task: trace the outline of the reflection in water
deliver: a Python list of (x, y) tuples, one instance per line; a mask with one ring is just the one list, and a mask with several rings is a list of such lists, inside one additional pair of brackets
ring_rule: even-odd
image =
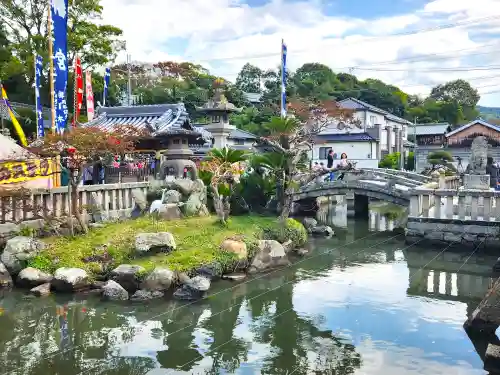
[(293, 266), (266, 276), (262, 275), (238, 285), (224, 282), (214, 283), (211, 298), (188, 306), (170, 301), (156, 301), (148, 304), (104, 303), (94, 299), (65, 301), (60, 298), (26, 299), (16, 293), (5, 294), (0, 301), (4, 313), (0, 318), (0, 362), (3, 366), (1, 374), (24, 375), (84, 375), (244, 374), (363, 374), (392, 375), (483, 374), (481, 361), (462, 328), (467, 312), (472, 310), (486, 292), (491, 281), (489, 271), (495, 259), (475, 253), (464, 265), (467, 255), (420, 249), (405, 246), (402, 235), (391, 239), (385, 234), (372, 233), (370, 226), (349, 221), (346, 232), (330, 239), (314, 239), (311, 244), (314, 249), (310, 257), (299, 260)]

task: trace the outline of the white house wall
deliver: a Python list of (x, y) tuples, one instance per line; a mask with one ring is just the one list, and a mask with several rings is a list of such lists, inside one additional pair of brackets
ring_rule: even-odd
[(360, 141), (355, 142), (338, 142), (324, 143), (320, 145), (316, 145), (313, 147), (312, 156), (313, 162), (323, 162), (326, 167), (327, 161), (326, 159), (320, 159), (320, 148), (324, 147), (331, 148), (337, 154), (337, 158), (334, 162), (334, 166), (339, 162), (341, 153), (345, 152), (347, 154), (350, 161), (357, 162), (357, 167), (370, 168), (376, 168), (378, 165), (378, 160), (374, 159), (376, 156), (376, 142)]

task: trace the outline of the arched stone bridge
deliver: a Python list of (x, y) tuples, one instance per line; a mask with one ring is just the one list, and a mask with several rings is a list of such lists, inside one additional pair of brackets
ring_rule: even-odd
[[(357, 170), (345, 171), (343, 180), (325, 181), (323, 180), (328, 177), (329, 173), (325, 174), (309, 184), (303, 186), (297, 191), (293, 193), (293, 202), (296, 203), (314, 200), (319, 197), (338, 196), (338, 195), (355, 194), (355, 211), (367, 211), (369, 198), (387, 201), (398, 205), (409, 206), (410, 194), (411, 190), (432, 181), (430, 177), (411, 172), (383, 169), (359, 169)], [(341, 172), (335, 172), (335, 178), (337, 178)]]

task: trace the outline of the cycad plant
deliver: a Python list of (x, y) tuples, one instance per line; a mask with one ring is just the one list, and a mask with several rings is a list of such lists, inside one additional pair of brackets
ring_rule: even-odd
[(219, 219), (222, 224), (226, 224), (228, 218), (230, 213), (230, 202), (234, 187), (239, 181), (240, 176), (243, 172), (243, 167), (241, 163), (247, 159), (247, 154), (241, 150), (236, 150), (225, 147), (221, 149), (212, 149), (206, 159), (201, 165), (201, 171), (212, 192), (214, 208)]

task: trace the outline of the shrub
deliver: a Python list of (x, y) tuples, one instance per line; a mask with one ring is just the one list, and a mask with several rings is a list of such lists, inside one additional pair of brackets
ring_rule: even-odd
[(307, 241), (308, 236), (307, 231), (301, 223), (294, 219), (288, 218), (284, 226), (282, 222), (278, 222), (274, 225), (263, 230), (263, 238), (269, 240), (275, 240), (281, 243), (283, 243), (289, 240), (293, 242), (294, 247), (301, 247), (305, 245)]

